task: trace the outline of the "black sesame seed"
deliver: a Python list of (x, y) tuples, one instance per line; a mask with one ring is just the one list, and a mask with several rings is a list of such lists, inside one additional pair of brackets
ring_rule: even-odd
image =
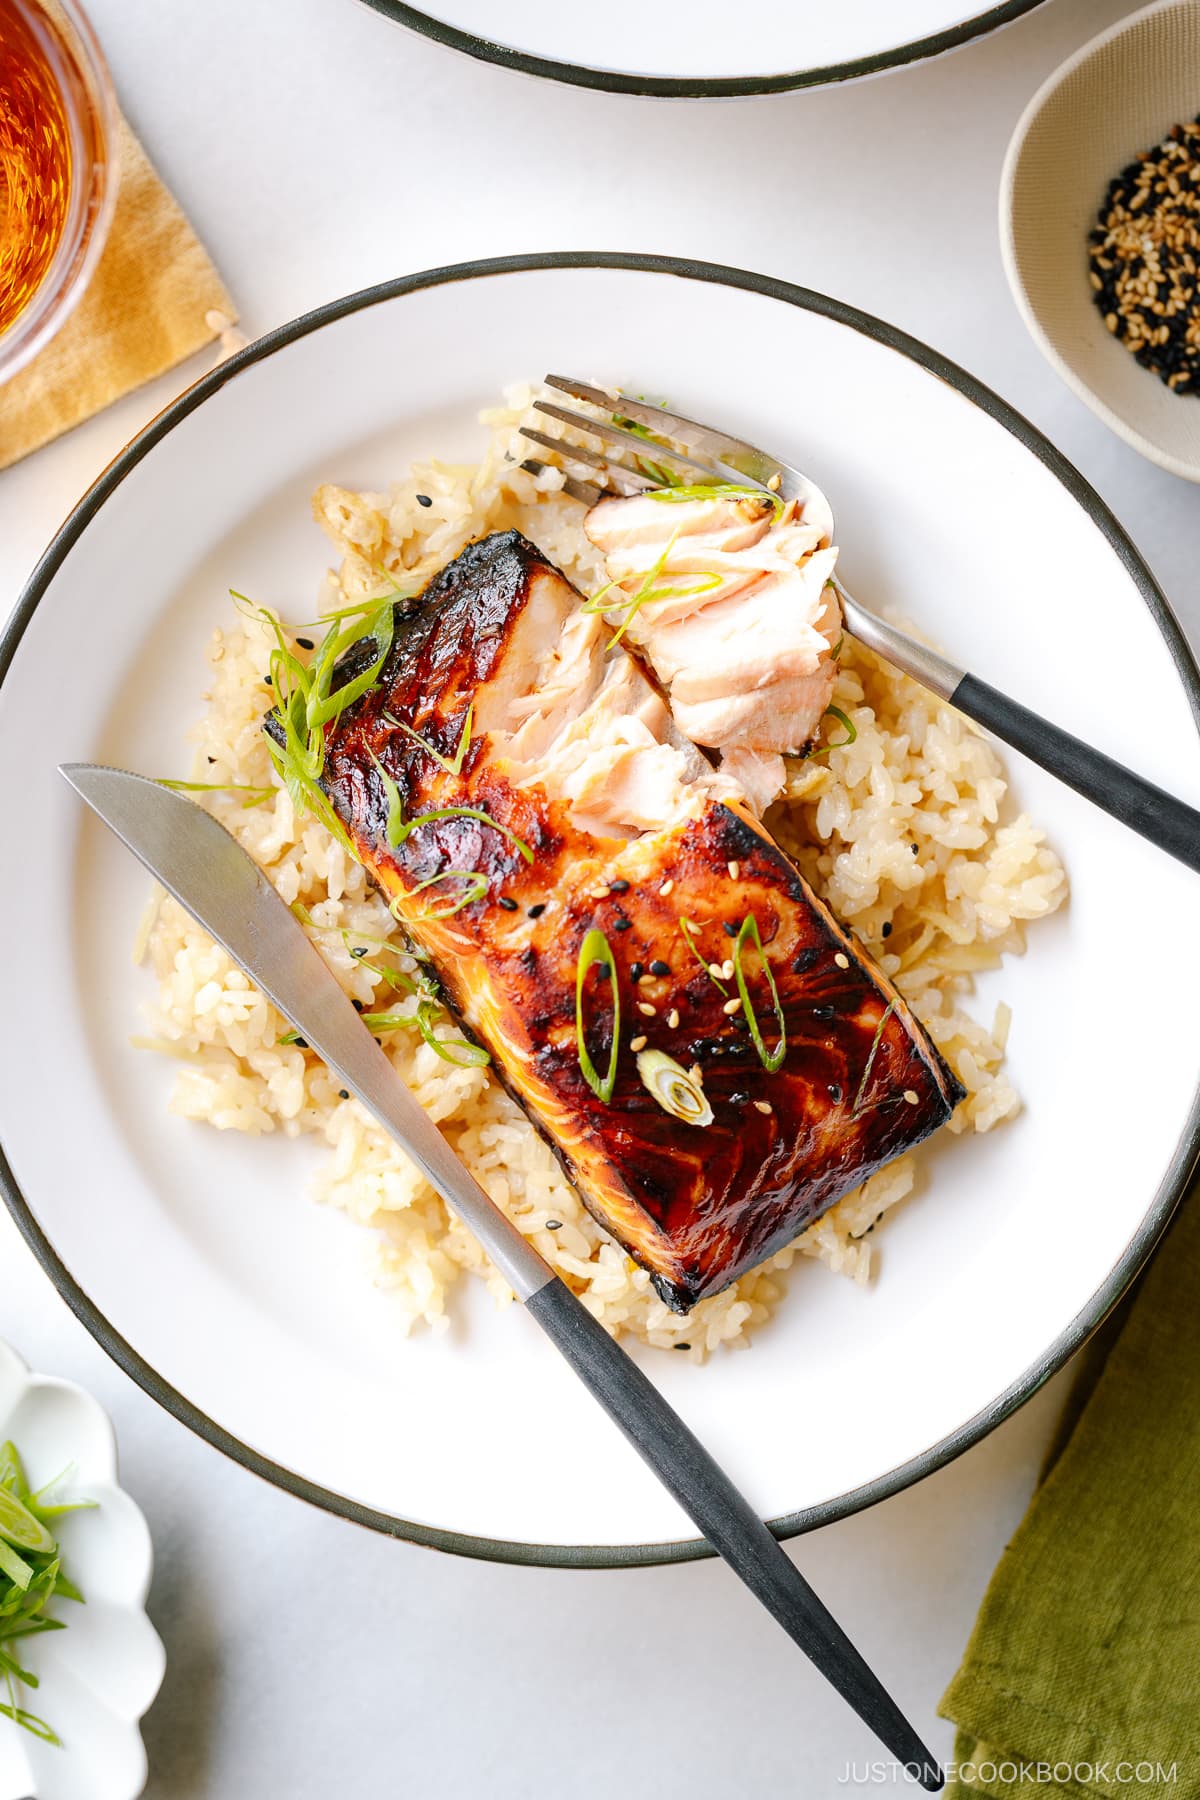
[(210, 755), (206, 757), (209, 764), (213, 764), (216, 762), (216, 758)]
[(542, 915), (546, 908), (546, 903), (537, 903), (527, 908), (527, 916), (532, 919), (536, 919)]
[(343, 1088), (338, 1090), (338, 1097), (343, 1100), (348, 1100), (350, 1096), (349, 1090)]
[(690, 1351), (691, 1347), (691, 1343), (686, 1341), (678, 1341), (671, 1347), (675, 1350), (680, 1351)]
[(733, 921), (726, 920), (723, 927), (726, 934), (732, 938), (737, 938), (740, 928), (739, 924)]
[(833, 1020), (837, 1014), (833, 1005), (823, 1004), (812, 1007), (813, 1018), (825, 1022)]
[(498, 904), (506, 911), (514, 912), (518, 910), (518, 904), (512, 897), (505, 895), (498, 896)]
[(883, 939), (887, 939), (892, 933), (893, 929), (893, 925), (891, 921), (885, 921), (882, 926), (881, 931), (881, 935)]
[(271, 686), (272, 684), (272, 679), (269, 674), (262, 677), (264, 684)]
[(670, 968), (668, 964), (660, 959), (656, 959), (650, 963), (650, 973), (657, 977), (667, 977), (670, 973)]
[(624, 916), (620, 916), (613, 923), (613, 929), (621, 932), (626, 931), (632, 928), (632, 921)]
[(432, 507), (433, 503), (431, 496), (419, 493), (416, 497), (417, 503), (426, 508)]
[(312, 650), (314, 647), (314, 641), (306, 637), (298, 637), (295, 640), (296, 644), (306, 650)]
[(555, 1231), (562, 1229), (563, 1222), (556, 1219), (546, 1220), (546, 1230)]
[(628, 891), (630, 886), (629, 881), (623, 878), (619, 878), (608, 883), (610, 893), (624, 893)]
[(635, 961), (631, 964), (629, 972), (631, 981), (635, 983), (639, 982), (645, 972), (643, 963)]
[(839, 1084), (833, 1083), (828, 1085), (828, 1093), (830, 1098), (835, 1104), (841, 1101), (843, 1097), (843, 1090)]
[(749, 1102), (750, 1096), (748, 1092), (738, 1091), (731, 1094), (729, 1098), (731, 1105), (743, 1105)]
[(808, 971), (819, 959), (821, 954), (820, 947), (812, 946), (799, 952), (793, 961), (792, 966), (793, 972), (802, 974)]

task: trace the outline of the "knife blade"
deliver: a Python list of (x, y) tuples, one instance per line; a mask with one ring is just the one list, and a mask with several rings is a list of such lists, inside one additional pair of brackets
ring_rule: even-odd
[(716, 1550), (890, 1750), (929, 1792), (942, 1787), (941, 1770), (906, 1718), (753, 1508), (640, 1368), (607, 1333), (481, 1187), (416, 1101), (291, 911), (264, 874), (219, 821), (178, 792), (131, 772), (94, 764), (65, 764), (59, 770), (77, 793), (187, 911), (208, 931), (409, 1156), (477, 1238), (516, 1294), (599, 1402)]

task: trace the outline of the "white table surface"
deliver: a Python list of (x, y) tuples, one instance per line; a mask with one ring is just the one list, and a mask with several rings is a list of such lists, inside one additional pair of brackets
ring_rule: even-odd
[[(822, 288), (904, 326), (981, 376), (1049, 434), (1099, 488), (1145, 553), (1194, 639), (1200, 638), (1200, 496), (1125, 448), (1059, 383), (1026, 337), (1003, 282), (994, 223), (1000, 161), (1014, 122), (1033, 89), (1075, 46), (1133, 8), (1119, 0), (1059, 0), (950, 58), (847, 88), (716, 104), (638, 100), (553, 86), (470, 61), (389, 23), (352, 0), (89, 1), (129, 117), (221, 267), (252, 337), (325, 300), (402, 271), (502, 252), (584, 248), (676, 253), (758, 269)], [(192, 1437), (126, 1379), (77, 1324), (0, 1211), (0, 1330), (36, 1367), (84, 1382), (115, 1417), (125, 1480), (148, 1514), (158, 1557), (149, 1608), (168, 1649), (167, 1681), (146, 1722), (152, 1800), (316, 1800), (343, 1793), (425, 1800), (723, 1797), (893, 1789), (863, 1776), (875, 1744), (720, 1565), (597, 1574), (516, 1569), (454, 1559), (370, 1535), (273, 1490)], [(939, 1752), (950, 1753), (952, 1731), (934, 1716), (991, 1571), (1023, 1510), (1068, 1378), (1064, 1374), (988, 1440), (916, 1489), (794, 1545), (792, 1552)], [(7, 609), (51, 532), (112, 455), (212, 358), (198, 358), (0, 477), (0, 601)]]

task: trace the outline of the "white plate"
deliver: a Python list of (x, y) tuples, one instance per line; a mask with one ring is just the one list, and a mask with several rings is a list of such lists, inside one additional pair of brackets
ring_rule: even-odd
[(949, 51), (1029, 12), (1042, 0), (1011, 0), (995, 5), (963, 4), (963, 0), (857, 0), (851, 5), (819, 0), (759, 0), (751, 14), (723, 0), (688, 0), (687, 5), (647, 5), (644, 0), (606, 0), (603, 5), (565, 4), (558, 0), (478, 0), (436, 0), (418, 9), (402, 0), (367, 0), (376, 10), (457, 49), (507, 67), (582, 86), (649, 95), (695, 97), (756, 94), (854, 79)]
[[(362, 1231), (304, 1196), (313, 1147), (221, 1134), (167, 1115), (171, 1068), (128, 1045), (149, 980), (130, 966), (130, 940), (147, 888), (138, 866), (80, 810), (54, 765), (94, 757), (161, 774), (185, 768), (184, 726), (199, 712), (203, 647), (233, 585), (303, 617), (330, 551), (308, 515), (317, 481), (380, 487), (419, 453), (468, 453), (484, 439), (474, 415), (509, 381), (555, 369), (597, 373), (719, 421), (810, 468), (836, 503), (850, 586), (917, 619), (968, 666), (1200, 804), (1200, 679), (1151, 576), (1096, 495), (1029, 426), (962, 372), (885, 325), (818, 296), (755, 276), (645, 258), (510, 258), (408, 278), (331, 305), (255, 344), (184, 395), (120, 457), (68, 522), (36, 574), (10, 634), (0, 716), (11, 876), (0, 890), (0, 940), (7, 948), (0, 1115), (14, 1212), (68, 1300), (129, 1372), (195, 1429), (270, 1478), (359, 1519), (450, 1548), (519, 1559), (600, 1562), (697, 1553), (687, 1522), (527, 1320), (473, 1291), (449, 1336), (402, 1339), (364, 1272)], [(1032, 930), (1028, 954), (980, 984), (978, 1013), (1012, 1002), (1011, 1071), (1028, 1104), (1020, 1120), (988, 1137), (932, 1145), (920, 1193), (881, 1232), (881, 1278), (864, 1291), (812, 1264), (796, 1269), (779, 1316), (746, 1353), (715, 1357), (705, 1369), (650, 1351), (643, 1363), (764, 1512), (789, 1532), (849, 1511), (929, 1470), (986, 1431), (1058, 1366), (1130, 1281), (1177, 1199), (1197, 1146), (1198, 959), (1178, 953), (1195, 920), (1196, 877), (1013, 756), (1016, 798), (1049, 828), (1074, 880), (1070, 910)]]
[(85, 1597), (85, 1605), (55, 1601), (52, 1611), (67, 1622), (66, 1630), (20, 1641), (21, 1660), (41, 1681), (37, 1690), (18, 1689), (18, 1702), (49, 1722), (62, 1741), (58, 1746), (43, 1743), (7, 1718), (0, 1716), (0, 1800), (132, 1800), (145, 1786), (147, 1767), (138, 1723), (159, 1690), (165, 1666), (163, 1646), (143, 1609), (153, 1567), (150, 1538), (142, 1513), (117, 1483), (116, 1449), (111, 1424), (98, 1403), (80, 1387), (62, 1379), (32, 1374), (13, 1350), (0, 1341), (0, 1440), (13, 1439), (34, 1490), (74, 1466), (61, 1498), (96, 1500), (96, 1508), (65, 1515), (56, 1527), (67, 1571)]

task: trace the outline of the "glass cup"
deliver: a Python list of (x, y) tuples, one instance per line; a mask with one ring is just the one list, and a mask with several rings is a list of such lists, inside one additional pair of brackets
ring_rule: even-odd
[(82, 295), (102, 250), (114, 210), (117, 186), (117, 107), (109, 74), (90, 23), (76, 0), (0, 0), (0, 383), (31, 359), (66, 319)]

